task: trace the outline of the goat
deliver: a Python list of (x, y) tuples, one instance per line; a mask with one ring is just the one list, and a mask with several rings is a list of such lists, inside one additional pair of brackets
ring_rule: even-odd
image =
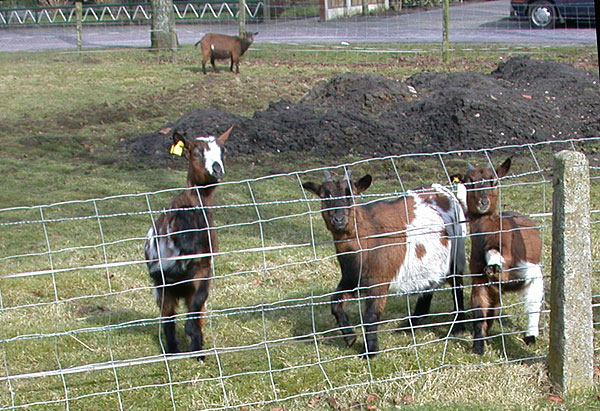
[(203, 345), (202, 324), (202, 316), (209, 290), (209, 281), (213, 267), (212, 254), (217, 251), (217, 235), (211, 228), (213, 224), (212, 211), (210, 207), (213, 203), (215, 184), (224, 176), (223, 147), (231, 132), (233, 126), (218, 137), (213, 136), (189, 138), (178, 133), (173, 134), (174, 143), (171, 147), (171, 153), (182, 155), (188, 160), (187, 189), (173, 199), (168, 210), (162, 213), (147, 233), (145, 244), (145, 254), (150, 276), (154, 284), (154, 294), (157, 304), (161, 311), (161, 320), (166, 342), (166, 353), (179, 353), (179, 345), (176, 338), (174, 317), (179, 300), (184, 299), (188, 309), (188, 318), (185, 325), (185, 333), (191, 338), (190, 351), (200, 351)]
[(347, 346), (352, 346), (357, 339), (344, 310), (345, 301), (362, 289), (366, 295), (366, 312), (364, 319), (366, 345), (363, 353), (371, 357), (378, 352), (377, 327), (385, 307), (388, 292), (425, 292), (419, 298), (409, 322), (414, 326), (419, 324), (421, 317), (429, 312), (433, 289), (440, 287), (447, 281), (454, 286), (454, 301), (457, 321), (453, 324), (452, 333), (464, 332), (464, 313), (462, 283), (462, 276), (466, 262), (464, 248), (466, 227), (462, 208), (450, 191), (437, 184), (417, 191), (409, 191), (406, 196), (392, 201), (380, 201), (364, 204), (354, 204), (354, 198), (367, 189), (372, 184), (372, 177), (368, 174), (353, 182), (349, 174), (343, 180), (334, 180), (329, 172), (325, 172), (326, 181), (321, 184), (306, 181), (302, 187), (321, 198), (321, 213), (327, 228), (333, 236), (338, 261), (341, 268), (342, 278), (331, 300), (331, 310), (340, 328)]
[(239, 59), (247, 50), (254, 41), (254, 37), (257, 33), (248, 33), (245, 38), (237, 36), (232, 36), (215, 33), (206, 33), (195, 45), (196, 48), (200, 43), (202, 52), (202, 69), (204, 74), (206, 74), (205, 64), (209, 59), (215, 72), (216, 72), (215, 59), (231, 59), (230, 71), (233, 72), (233, 66), (236, 65), (236, 73), (239, 73)]
[(541, 306), (544, 294), (544, 285), (540, 263), (542, 250), (542, 241), (534, 222), (529, 218), (514, 212), (498, 212), (498, 180), (508, 174), (512, 160), (508, 158), (495, 170), (490, 167), (475, 168), (471, 165), (465, 176), (455, 175), (460, 180), (459, 189), (463, 194), (461, 201), (466, 209), (466, 214), (472, 237), (470, 264), (473, 286), (471, 294), (471, 308), (473, 312), (473, 353), (483, 354), (485, 349), (484, 341), (493, 322), (498, 313), (501, 291), (521, 291), (528, 314), (528, 327), (524, 340), (527, 345), (533, 344), (539, 334), (538, 326)]

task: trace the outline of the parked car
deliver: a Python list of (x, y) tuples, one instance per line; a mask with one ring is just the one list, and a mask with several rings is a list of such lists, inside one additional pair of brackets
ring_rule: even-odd
[(568, 20), (584, 20), (591, 21), (595, 20), (595, 9), (594, 0), (511, 0), (511, 16), (515, 16), (523, 18), (528, 18), (533, 28), (554, 28), (557, 22), (564, 23)]

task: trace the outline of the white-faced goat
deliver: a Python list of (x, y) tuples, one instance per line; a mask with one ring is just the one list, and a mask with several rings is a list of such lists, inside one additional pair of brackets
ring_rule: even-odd
[(465, 203), (472, 241), (470, 260), (470, 271), (472, 275), (471, 308), (473, 312), (473, 352), (479, 354), (484, 352), (484, 343), (494, 319), (498, 315), (501, 293), (507, 291), (521, 291), (528, 315), (528, 327), (524, 340), (528, 345), (534, 343), (539, 333), (538, 326), (544, 293), (544, 286), (541, 267), (542, 242), (535, 224), (530, 218), (508, 211), (502, 212), (498, 211), (499, 192), (498, 187), (499, 179), (507, 175), (511, 165), (509, 157), (495, 170), (490, 167), (475, 168), (471, 166), (464, 177), (457, 175), (461, 180), (459, 187), (466, 195), (466, 199), (460, 199)]
[(240, 58), (247, 50), (254, 41), (254, 36), (259, 33), (246, 33), (246, 38), (215, 33), (206, 33), (195, 45), (196, 48), (200, 43), (202, 52), (202, 69), (204, 74), (206, 74), (206, 62), (210, 60), (212, 66), (215, 72), (218, 72), (215, 64), (215, 60), (220, 59), (231, 59), (230, 71), (233, 71), (234, 63), (236, 67), (236, 73), (239, 73), (239, 62)]
[(217, 238), (213, 226), (212, 208), (215, 185), (224, 175), (223, 154), (223, 145), (231, 133), (232, 127), (219, 136), (188, 138), (177, 133), (173, 135), (174, 142), (171, 152), (180, 150), (179, 155), (183, 154), (188, 161), (187, 189), (172, 200), (170, 208), (160, 215), (148, 232), (145, 244), (145, 254), (150, 275), (155, 286), (154, 293), (157, 304), (161, 311), (161, 319), (166, 342), (166, 353), (179, 353), (179, 345), (176, 338), (174, 317), (179, 300), (184, 299), (188, 309), (188, 318), (185, 325), (185, 332), (191, 338), (190, 351), (200, 351), (203, 345), (202, 324), (204, 307), (209, 291), (209, 280), (212, 274), (213, 263), (212, 254), (217, 251)]
[(423, 316), (429, 312), (433, 290), (448, 282), (454, 287), (456, 321), (451, 329), (455, 333), (464, 331), (464, 316), (462, 278), (465, 262), (465, 252), (464, 248), (466, 229), (463, 210), (451, 192), (439, 185), (408, 192), (406, 196), (390, 201), (377, 201), (365, 204), (355, 204), (355, 198), (370, 186), (373, 178), (368, 174), (356, 181), (351, 181), (350, 174), (341, 180), (333, 180), (331, 174), (326, 172), (326, 181), (321, 184), (306, 182), (302, 186), (322, 199), (321, 213), (327, 228), (332, 234), (342, 274), (341, 280), (331, 300), (331, 308), (348, 346), (355, 342), (356, 336), (344, 311), (344, 301), (360, 292), (361, 296), (366, 297), (366, 312), (363, 319), (366, 343), (364, 353), (371, 356), (379, 352), (376, 332), (383, 312), (389, 292), (411, 293), (424, 292), (419, 298), (409, 322), (413, 326), (418, 325)]

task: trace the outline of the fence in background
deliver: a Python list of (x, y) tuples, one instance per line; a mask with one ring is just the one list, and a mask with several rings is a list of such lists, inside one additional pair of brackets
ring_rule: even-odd
[[(522, 302), (507, 294), (487, 345), (489, 353), (483, 358), (470, 353), (470, 335), (452, 336), (447, 331), (452, 319), (452, 300), (447, 291), (436, 291), (434, 307), (422, 327), (402, 335), (395, 332), (411, 308), (411, 295), (392, 296), (380, 325), (380, 355), (373, 359), (361, 359), (358, 347), (345, 347), (329, 310), (329, 301), (339, 277), (334, 248), (320, 216), (320, 200), (308, 197), (300, 185), (306, 180), (321, 181), (323, 169), (375, 174), (376, 182), (362, 201), (397, 198), (418, 183), (442, 182), (451, 187), (450, 174), (466, 167), (466, 162), (497, 165), (507, 156), (518, 152), (511, 176), (501, 181), (501, 202), (535, 218), (544, 240), (544, 278), (549, 284), (551, 231), (552, 153), (565, 148), (590, 152), (591, 218), (591, 242), (599, 240), (598, 158), (595, 154), (600, 138), (479, 150), (376, 158), (324, 168), (223, 183), (218, 188), (219, 202), (214, 209), (221, 250), (215, 254), (215, 268), (205, 320), (205, 364), (194, 361), (194, 354), (167, 356), (159, 352), (159, 320), (142, 251), (146, 231), (179, 189), (0, 209), (0, 238), (7, 239), (0, 247), (0, 381), (0, 410), (56, 406), (80, 408), (126, 408), (151, 402), (158, 409), (236, 409), (240, 407), (293, 403), (305, 405), (330, 392), (393, 382), (409, 388), (417, 378), (455, 368), (464, 369), (545, 362), (548, 350), (548, 302), (543, 309), (541, 337), (533, 348), (523, 345), (520, 339), (526, 327)], [(592, 298), (596, 312), (600, 303), (600, 257), (593, 246)], [(348, 302), (353, 319), (362, 316), (361, 297)], [(176, 318), (180, 330), (186, 318), (183, 313)], [(465, 292), (471, 290), (467, 278)], [(593, 352), (600, 351), (597, 341)]]

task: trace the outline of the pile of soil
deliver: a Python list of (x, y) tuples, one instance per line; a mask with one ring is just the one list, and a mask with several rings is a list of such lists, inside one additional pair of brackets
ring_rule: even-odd
[(266, 153), (291, 152), (323, 158), (335, 159), (348, 154), (375, 156), (488, 147), (600, 135), (600, 96), (597, 74), (577, 69), (568, 64), (517, 57), (502, 63), (490, 74), (471, 72), (449, 73), (424, 72), (414, 75), (403, 82), (372, 74), (345, 73), (315, 88), (297, 104), (285, 101), (272, 102), (266, 110), (256, 112), (252, 118), (234, 115), (215, 108), (192, 111), (172, 124), (166, 125), (157, 132), (128, 141), (125, 146), (131, 156), (158, 164), (169, 161), (168, 149), (173, 131), (186, 132), (192, 135), (218, 135), (232, 124), (236, 126), (227, 144), (228, 154), (250, 156)]

